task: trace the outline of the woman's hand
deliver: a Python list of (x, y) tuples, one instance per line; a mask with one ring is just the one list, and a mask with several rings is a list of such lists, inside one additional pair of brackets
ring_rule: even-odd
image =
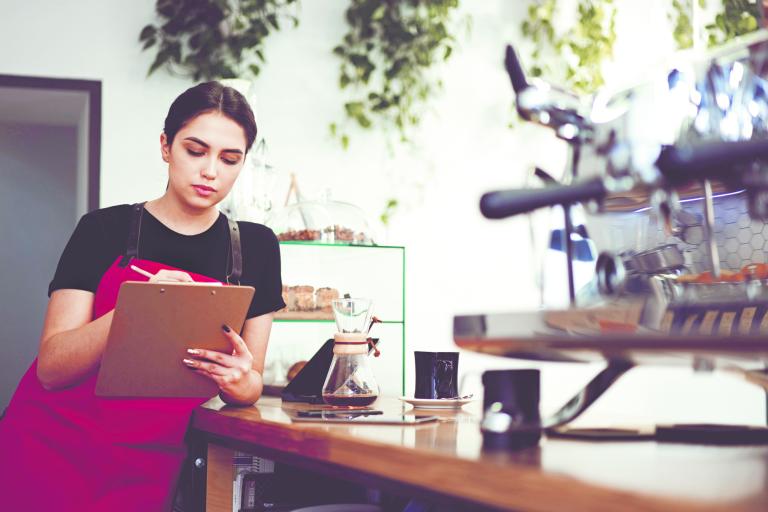
[(194, 348), (188, 349), (188, 353), (196, 359), (184, 359), (183, 362), (192, 370), (211, 379), (216, 383), (223, 394), (234, 402), (246, 404), (253, 404), (261, 389), (260, 376), (253, 368), (254, 358), (243, 338), (224, 324), (222, 329), (233, 347), (232, 355), (216, 351)]
[(194, 282), (191, 276), (186, 272), (163, 269), (157, 272), (154, 276), (149, 279), (149, 282), (155, 283), (160, 282)]

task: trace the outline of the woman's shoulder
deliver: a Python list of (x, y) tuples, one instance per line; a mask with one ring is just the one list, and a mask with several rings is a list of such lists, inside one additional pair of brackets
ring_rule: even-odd
[(117, 205), (93, 210), (83, 216), (91, 221), (96, 221), (104, 225), (108, 225), (116, 223), (121, 223), (127, 221), (130, 217), (132, 205), (128, 204)]
[(129, 223), (132, 207), (132, 205), (127, 204), (122, 204), (93, 210), (85, 214), (80, 220), (79, 227), (103, 239), (107, 239), (119, 232), (123, 237)]

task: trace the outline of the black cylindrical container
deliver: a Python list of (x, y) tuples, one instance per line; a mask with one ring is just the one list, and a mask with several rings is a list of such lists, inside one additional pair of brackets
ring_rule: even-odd
[(435, 352), (415, 351), (415, 381), (414, 398), (427, 399), (454, 398), (458, 396), (458, 366), (459, 352)]
[(537, 445), (541, 437), (542, 429), (539, 410), (540, 392), (540, 372), (536, 369), (515, 369), (507, 370), (486, 371), (483, 375), (484, 395), (483, 408), (484, 412), (481, 428), (483, 435), (483, 447), (489, 449), (515, 449)]

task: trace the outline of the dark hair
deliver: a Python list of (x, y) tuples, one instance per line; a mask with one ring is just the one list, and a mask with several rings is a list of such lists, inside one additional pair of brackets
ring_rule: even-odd
[(250, 150), (257, 133), (257, 128), (253, 112), (244, 96), (233, 88), (225, 86), (218, 82), (212, 81), (199, 84), (188, 89), (176, 98), (171, 105), (164, 124), (164, 132), (168, 140), (168, 144), (171, 145), (177, 133), (184, 125), (200, 114), (213, 111), (222, 113), (234, 121), (242, 127), (246, 136), (246, 152)]

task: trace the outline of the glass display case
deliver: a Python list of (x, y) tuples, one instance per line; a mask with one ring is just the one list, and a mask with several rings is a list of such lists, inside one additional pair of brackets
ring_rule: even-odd
[(383, 396), (401, 396), (404, 391), (405, 313), (405, 248), (400, 246), (379, 246), (293, 241), (281, 241), (283, 294), (287, 307), (275, 314), (265, 365), (265, 384), (279, 386), (287, 383), (289, 370), (295, 372), (302, 362), (308, 360), (337, 330), (329, 301), (347, 294), (353, 297), (365, 297), (373, 300), (373, 314), (382, 321), (372, 327), (371, 336), (379, 339), (380, 356), (369, 359)]
[(288, 205), (272, 213), (267, 220), (267, 224), (275, 233), (280, 241), (307, 241), (323, 243), (338, 244), (373, 245), (374, 241), (372, 233), (363, 211), (353, 204), (329, 199), (326, 193), (326, 198), (318, 201), (302, 201)]

